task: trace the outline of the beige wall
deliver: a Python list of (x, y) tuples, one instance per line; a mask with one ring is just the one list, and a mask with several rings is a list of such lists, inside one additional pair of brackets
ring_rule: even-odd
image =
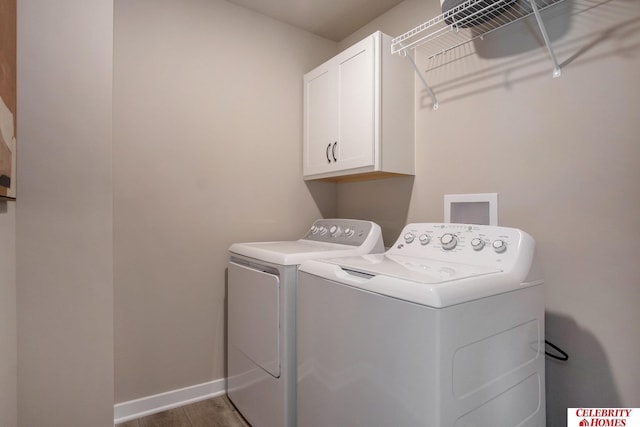
[(301, 178), (302, 74), (336, 53), (336, 44), (220, 0), (160, 1), (115, 1), (114, 116), (115, 349), (116, 403), (225, 377), (225, 273), (228, 247), (232, 242), (299, 238), (314, 219), (335, 214), (335, 184), (313, 184), (308, 188)]
[[(432, 111), (420, 81), (416, 80), (417, 173), (415, 178), (339, 185), (338, 192), (338, 215), (369, 218), (382, 224), (387, 244), (392, 242), (405, 222), (443, 220), (443, 194), (498, 192), (500, 225), (520, 227), (536, 237), (538, 254), (546, 278), (547, 338), (568, 351), (572, 358), (565, 364), (547, 359), (547, 403), (549, 426), (565, 425), (567, 407), (592, 406), (637, 406), (640, 401), (640, 371), (636, 368), (640, 353), (640, 334), (634, 333), (640, 322), (640, 262), (640, 169), (637, 162), (640, 157), (640, 86), (637, 79), (640, 74), (640, 4), (616, 0), (571, 17), (554, 18), (547, 24), (554, 38), (559, 62), (565, 63), (561, 78), (551, 79), (551, 65), (542, 48), (517, 54), (535, 43), (536, 26), (520, 27), (521, 35), (510, 30), (489, 38), (478, 48), (493, 60), (458, 56), (458, 61), (426, 74), (440, 99), (440, 110)], [(437, 14), (437, 1), (424, 15), (425, 2), (408, 0), (342, 43), (342, 47), (377, 28), (396, 36), (420, 23)], [(384, 191), (385, 197), (370, 201), (366, 195)], [(584, 9), (584, 3), (576, 1), (568, 5)], [(425, 58), (418, 56), (419, 63), (426, 70)]]
[(16, 206), (18, 347), (18, 417), (20, 426), (113, 426), (113, 310), (112, 165), (112, 70), (113, 0), (51, 2), (36, 0), (21, 0), (18, 4), (18, 134), (20, 138), (18, 166), (19, 199)]
[(16, 271), (15, 267), (16, 255), (15, 202), (0, 201), (0, 419), (4, 427), (17, 427), (17, 354), (16, 323)]

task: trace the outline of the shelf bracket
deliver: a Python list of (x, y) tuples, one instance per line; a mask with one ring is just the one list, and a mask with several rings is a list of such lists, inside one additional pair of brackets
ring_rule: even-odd
[(561, 69), (559, 65), (553, 50), (552, 46), (542, 19), (537, 5), (535, 0), (529, 0), (541, 33), (550, 56), (554, 66), (553, 73), (554, 78), (561, 76)]
[(422, 73), (412, 57), (405, 50), (401, 54), (407, 57), (413, 66), (418, 76), (422, 82), (425, 87), (427, 92), (431, 98), (433, 103), (433, 110), (438, 110), (438, 101), (434, 93), (431, 88), (428, 84)]

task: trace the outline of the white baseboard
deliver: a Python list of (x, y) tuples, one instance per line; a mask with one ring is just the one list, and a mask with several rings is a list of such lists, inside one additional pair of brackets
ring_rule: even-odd
[(199, 401), (222, 395), (226, 392), (226, 378), (220, 379), (201, 384), (170, 391), (125, 402), (114, 405), (114, 424), (122, 423), (148, 415), (153, 414)]

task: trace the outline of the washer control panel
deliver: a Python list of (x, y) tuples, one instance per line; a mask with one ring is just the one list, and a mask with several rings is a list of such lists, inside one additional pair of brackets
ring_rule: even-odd
[(533, 251), (534, 242), (531, 236), (520, 230), (513, 228), (493, 226), (446, 223), (415, 223), (406, 225), (395, 243), (386, 253), (421, 258), (439, 259), (455, 262), (475, 264), (486, 264), (515, 262), (524, 246), (524, 249)]
[(320, 219), (315, 221), (303, 238), (305, 240), (343, 244), (354, 246), (360, 246), (369, 238), (374, 238), (375, 224), (369, 221), (348, 219)]

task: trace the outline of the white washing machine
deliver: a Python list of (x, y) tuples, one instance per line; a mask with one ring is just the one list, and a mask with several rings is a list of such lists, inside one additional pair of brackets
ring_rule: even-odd
[(518, 229), (489, 226), (420, 223), (407, 225), (397, 241), (386, 253), (304, 262), (299, 269), (297, 303), (298, 427), (386, 427), (390, 426), (467, 427), (545, 426), (544, 323), (543, 283), (533, 272), (534, 239)]
[(230, 248), (230, 260), (228, 265), (227, 366), (227, 394), (240, 413), (255, 427), (290, 427), (296, 425), (296, 356), (295, 333), (297, 269), (303, 260), (384, 252), (381, 230), (377, 224), (367, 221), (344, 219), (322, 219), (316, 221), (304, 237), (296, 241), (241, 243), (233, 244)]

